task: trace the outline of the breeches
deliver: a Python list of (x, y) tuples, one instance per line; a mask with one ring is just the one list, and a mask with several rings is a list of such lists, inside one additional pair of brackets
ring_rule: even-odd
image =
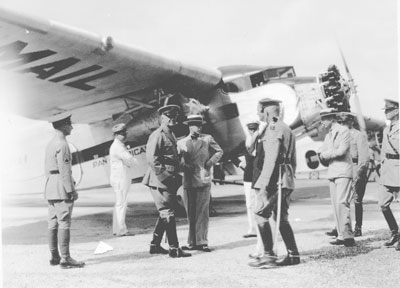
[(350, 210), (351, 191), (351, 187), (352, 179), (348, 178), (336, 178), (334, 179), (330, 179), (329, 182), (330, 191), (332, 204), (333, 204), (334, 212), (335, 219), (338, 232), (338, 239), (342, 239), (353, 238), (353, 234), (351, 225)]
[(379, 185), (378, 192), (378, 202), (381, 209), (383, 210), (388, 207), (389, 207), (393, 200), (395, 195), (397, 196), (400, 190), (400, 187), (387, 186), (383, 185)]
[(177, 202), (176, 193), (171, 193), (168, 191), (163, 189), (151, 188), (151, 193), (155, 203), (156, 207), (159, 212), (161, 218), (166, 220), (168, 223), (171, 218), (174, 218), (175, 214), (175, 211), (178, 204)]
[[(256, 190), (257, 199), (256, 203), (256, 207), (254, 211), (256, 216), (255, 217), (257, 223), (261, 224), (268, 221), (272, 214), (272, 212), (274, 216), (274, 220), (276, 220), (277, 213), (278, 191), (264, 191)], [(288, 212), (290, 201), (290, 196), (293, 190), (292, 189), (282, 188), (281, 214), (280, 223), (288, 223)]]
[(210, 195), (210, 190), (211, 186), (205, 186), (207, 187), (193, 188), (184, 188), (184, 199), (185, 205), (187, 212), (189, 225), (188, 245), (201, 245), (208, 244), (209, 213)]
[(354, 200), (356, 204), (361, 203), (362, 203), (365, 193), (367, 182), (368, 181), (366, 173), (367, 171), (362, 176), (357, 179), (353, 185), (354, 185)]
[(70, 229), (71, 223), (71, 219), (74, 202), (73, 200), (48, 200), (48, 230), (59, 229)]

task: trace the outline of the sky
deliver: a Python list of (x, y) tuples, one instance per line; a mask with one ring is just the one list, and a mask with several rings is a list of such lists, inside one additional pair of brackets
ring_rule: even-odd
[(115, 41), (184, 62), (209, 67), (216, 67), (240, 64), (265, 66), (276, 65), (293, 65), (298, 76), (314, 76), (325, 71), (330, 64), (336, 64), (343, 75), (345, 72), (339, 50), (339, 42), (357, 87), (363, 114), (377, 118), (383, 119), (383, 98), (395, 99), (399, 98), (398, 47), (398, 9), (396, 0), (250, 0), (243, 1), (233, 0), (204, 0), (200, 1), (180, 0), (149, 0), (143, 1), (129, 0), (71, 0), (67, 1), (45, 0), (2, 0), (0, 6), (56, 21), (105, 36), (111, 35)]

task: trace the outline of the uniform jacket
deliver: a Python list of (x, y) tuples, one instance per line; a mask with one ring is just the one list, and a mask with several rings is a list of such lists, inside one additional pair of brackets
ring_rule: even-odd
[(350, 151), (350, 132), (348, 128), (337, 123), (333, 123), (331, 128), (329, 132), (326, 136), (323, 145), (320, 150), (321, 156), (329, 162), (328, 173), (328, 179), (341, 178), (352, 178), (353, 174), (353, 168), (351, 156)]
[(267, 126), (263, 138), (261, 139), (264, 152), (264, 159), (261, 173), (254, 186), (255, 188), (259, 188), (264, 185), (267, 186), (267, 190), (276, 190), (279, 176), (279, 166), (281, 166), (282, 180), (282, 188), (294, 189), (294, 181), (296, 166), (296, 145), (295, 136), (290, 128), (284, 123), (280, 119), (274, 118), (272, 122)]
[(262, 140), (265, 134), (266, 129), (267, 125), (262, 127), (261, 126), (259, 131), (254, 133), (252, 137), (253, 137), (250, 147), (246, 147), (249, 153), (253, 155), (255, 154), (253, 161), (253, 167), (252, 184), (252, 188), (254, 188), (254, 186), (258, 179), (261, 173), (264, 162), (264, 151), (263, 144)]
[(387, 154), (395, 155), (399, 155), (400, 151), (399, 146), (399, 121), (397, 121), (390, 123), (394, 126), (389, 126), (385, 128), (383, 134), (381, 156), (382, 160), (381, 165), (381, 174), (379, 182), (380, 184), (388, 186), (399, 187), (400, 185), (400, 170), (400, 163), (400, 159), (387, 159), (389, 158)]
[[(198, 138), (194, 140), (190, 135), (178, 141), (178, 152), (181, 156), (183, 163), (193, 167), (189, 169), (183, 169), (184, 171), (183, 184), (184, 188), (188, 188), (203, 187), (211, 185), (211, 179), (210, 170), (221, 158), (224, 152), (211, 135), (204, 134), (200, 134)], [(207, 162), (208, 167), (205, 167)]]
[(124, 143), (119, 140), (120, 139), (115, 138), (110, 148), (110, 182), (113, 187), (116, 184), (122, 185), (120, 184), (128, 185), (131, 183), (131, 179), (130, 170), (133, 166), (135, 162), (134, 158), (128, 151)]
[(142, 183), (147, 186), (157, 188), (168, 189), (167, 185), (161, 183), (171, 177), (175, 176), (179, 171), (179, 160), (177, 148), (177, 142), (175, 137), (171, 130), (165, 125), (163, 124), (151, 134), (148, 140), (146, 148), (146, 157), (149, 167), (143, 179)]
[(350, 152), (353, 162), (353, 166), (355, 166), (354, 173), (353, 177), (363, 176), (359, 174), (363, 171), (366, 172), (365, 168), (366, 168), (369, 163), (370, 156), (369, 155), (369, 144), (367, 138), (365, 134), (356, 129), (353, 128), (349, 130), (350, 132)]
[(71, 193), (75, 191), (74, 182), (72, 175), (72, 156), (67, 142), (65, 138), (54, 137), (47, 145), (45, 155), (45, 174), (47, 178), (45, 189), (45, 199), (50, 200), (61, 200), (70, 199), (70, 196), (66, 193)]

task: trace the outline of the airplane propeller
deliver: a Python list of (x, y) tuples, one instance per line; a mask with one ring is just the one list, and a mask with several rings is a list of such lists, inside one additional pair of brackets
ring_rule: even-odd
[(350, 86), (351, 95), (353, 95), (355, 102), (357, 119), (360, 127), (361, 132), (365, 133), (366, 135), (366, 125), (365, 120), (362, 113), (359, 98), (357, 92), (356, 86), (353, 78), (348, 67), (347, 63), (342, 50), (339, 44), (338, 44), (343, 63), (344, 63), (345, 68), (348, 79), (348, 82)]

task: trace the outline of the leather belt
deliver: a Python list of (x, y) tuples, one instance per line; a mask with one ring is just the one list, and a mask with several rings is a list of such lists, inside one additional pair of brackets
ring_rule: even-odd
[(48, 172), (51, 174), (60, 174), (59, 170), (52, 170)]
[(355, 164), (358, 164), (358, 158), (352, 158), (352, 162)]
[(394, 159), (398, 160), (400, 159), (399, 155), (400, 156), (399, 154), (394, 154), (386, 153), (386, 158), (389, 159)]

